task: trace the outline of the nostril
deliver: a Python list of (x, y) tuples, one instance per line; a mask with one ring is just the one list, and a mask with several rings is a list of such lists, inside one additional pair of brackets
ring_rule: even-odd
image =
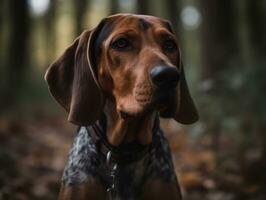
[(150, 73), (150, 76), (153, 83), (154, 84), (159, 87), (176, 87), (177, 84), (179, 80), (179, 74), (176, 68), (165, 66), (157, 66), (153, 68)]

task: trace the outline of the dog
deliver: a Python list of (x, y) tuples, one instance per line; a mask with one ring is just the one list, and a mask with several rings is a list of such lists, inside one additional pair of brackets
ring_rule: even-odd
[(117, 14), (105, 18), (92, 30), (83, 32), (48, 69), (45, 76), (51, 94), (68, 113), (68, 120), (80, 127), (69, 155), (69, 159), (64, 171), (59, 196), (59, 200), (112, 199), (119, 200), (148, 199), (159, 200), (163, 199), (172, 200), (181, 200), (181, 193), (171, 157), (168, 143), (159, 125), (159, 117), (172, 118), (183, 124), (190, 124), (198, 121), (198, 112), (192, 99), (187, 85), (179, 47), (171, 25), (168, 21), (153, 16), (129, 14)]

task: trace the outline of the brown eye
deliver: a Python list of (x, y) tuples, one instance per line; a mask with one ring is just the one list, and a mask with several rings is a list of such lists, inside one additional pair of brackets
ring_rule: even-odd
[(164, 50), (165, 50), (169, 52), (172, 52), (176, 50), (177, 49), (177, 45), (176, 45), (175, 41), (174, 41), (170, 39), (169, 39), (165, 41), (164, 42), (163, 46)]
[(119, 39), (118, 39), (111, 44), (111, 48), (115, 49), (120, 51), (129, 50), (129, 49), (131, 46), (130, 42), (125, 38), (121, 38)]

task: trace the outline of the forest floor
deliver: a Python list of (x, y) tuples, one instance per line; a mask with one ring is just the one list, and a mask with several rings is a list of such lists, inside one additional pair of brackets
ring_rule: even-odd
[[(60, 180), (67, 157), (68, 152), (70, 148), (76, 133), (76, 128), (63, 120), (56, 118), (47, 120), (46, 118), (33, 120), (29, 123), (20, 123), (16, 121), (0, 119), (0, 200), (49, 200), (56, 199), (60, 186)], [(171, 148), (174, 154), (174, 160), (180, 184), (181, 183), (184, 200), (266, 200), (265, 176), (260, 176), (260, 170), (266, 171), (264, 167), (260, 162), (254, 163), (242, 173), (241, 165), (235, 160), (230, 158), (224, 161), (217, 161), (216, 154), (212, 151), (210, 143), (210, 138), (206, 137), (198, 142), (191, 142), (187, 136), (186, 132), (180, 129), (181, 134), (176, 134), (170, 131), (167, 135), (169, 139)], [(222, 147), (226, 151), (226, 142)]]

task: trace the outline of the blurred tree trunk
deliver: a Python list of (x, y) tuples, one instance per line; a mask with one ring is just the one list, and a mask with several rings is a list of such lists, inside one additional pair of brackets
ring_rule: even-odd
[(137, 0), (137, 13), (140, 14), (149, 14), (148, 8), (149, 4), (148, 6), (148, 0)]
[[(225, 86), (228, 84), (223, 76), (225, 71), (229, 69), (238, 55), (238, 47), (236, 19), (236, 2), (231, 0), (200, 0), (200, 7), (202, 16), (201, 35), (201, 79), (208, 85), (204, 92), (211, 92), (214, 100), (217, 99), (217, 106), (222, 108), (220, 100), (227, 92)], [(212, 132), (212, 139), (213, 149), (217, 156), (217, 161), (218, 161), (221, 132), (220, 128), (221, 126), (221, 121), (220, 116), (214, 113), (210, 113), (211, 122), (207, 122), (207, 125), (211, 124)]]
[(83, 23), (85, 12), (86, 14), (87, 5), (89, 5), (90, 1), (88, 0), (73, 0), (75, 15), (75, 34), (78, 35), (82, 32), (84, 27), (83, 28)]
[(173, 26), (175, 32), (179, 35), (181, 35), (181, 31), (180, 14), (180, 1), (176, 0), (167, 0), (167, 9), (169, 12), (169, 14), (170, 20)]
[[(0, 30), (4, 30), (2, 28), (4, 27), (2, 25), (3, 21), (3, 17), (4, 11), (3, 13), (4, 9), (3, 11), (4, 4), (3, 6), (4, 2), (2, 1), (0, 1)], [(2, 39), (3, 33), (4, 32), (0, 31), (0, 45), (2, 48)]]
[[(251, 42), (252, 64), (253, 62), (252, 70), (257, 70), (257, 73), (263, 75), (257, 77), (257, 83), (256, 88), (260, 88), (261, 95), (260, 93), (257, 98), (264, 99), (266, 98), (265, 94), (263, 95), (266, 89), (266, 83), (265, 79), (266, 69), (265, 70), (266, 60), (265, 56), (266, 48), (266, 25), (265, 27), (266, 19), (266, 2), (259, 0), (246, 0), (246, 9), (248, 18), (248, 22), (249, 40)], [(256, 122), (258, 125), (260, 142), (262, 146), (262, 160), (266, 167), (266, 136), (265, 132), (266, 130), (265, 121), (265, 117), (261, 116), (256, 118)], [(261, 112), (265, 115), (264, 109), (258, 106), (259, 104), (253, 106), (257, 109), (257, 112)], [(263, 174), (266, 176), (266, 173)]]
[(226, 69), (236, 56), (238, 49), (237, 34), (235, 1), (229, 0), (211, 0), (213, 1), (205, 0), (201, 0), (200, 2), (202, 17), (201, 36), (202, 68), (202, 79), (218, 78), (219, 73)]
[(7, 70), (5, 98), (6, 102), (3, 103), (8, 107), (12, 105), (16, 100), (21, 89), (25, 83), (25, 79), (27, 74), (29, 61), (28, 49), (29, 45), (29, 40), (30, 20), (28, 4), (27, 0), (8, 0), (8, 11), (10, 22), (10, 29), (8, 43), (8, 49), (7, 62), (6, 64)]
[[(0, 52), (0, 93), (4, 92), (3, 91), (4, 81), (3, 83), (4, 75), (4, 71), (3, 67), (4, 63), (3, 52)], [(4, 2), (2, 1), (0, 1), (0, 30), (3, 30), (3, 20), (4, 10), (3, 6)], [(4, 49), (3, 35), (3, 31), (0, 31), (0, 49)], [(0, 109), (1, 107), (1, 106), (0, 104)], [(1, 99), (0, 102), (1, 103)]]
[[(3, 25), (4, 19), (3, 21), (4, 15), (4, 4), (7, 2), (1, 1), (0, 2), (0, 30), (3, 30)], [(0, 31), (0, 47), (3, 48), (3, 31)], [(0, 52), (0, 56), (2, 53), (3, 52)], [(2, 61), (1, 59), (0, 64)]]
[[(261, 124), (260, 125), (260, 137), (262, 144), (262, 156), (261, 160), (262, 160), (266, 168), (266, 133), (265, 135), (266, 131), (266, 127), (265, 123)], [(264, 172), (265, 177), (266, 176), (266, 172)], [(265, 184), (266, 186), (266, 183)]]
[(55, 0), (51, 0), (50, 3), (48, 11), (46, 16), (44, 20), (45, 20), (46, 33), (46, 37), (47, 41), (46, 44), (47, 58), (47, 62), (50, 63), (51, 59), (55, 56), (56, 42), (56, 9), (57, 7), (56, 2)]
[(119, 12), (119, 5), (118, 0), (110, 0), (110, 15), (115, 14)]
[(261, 58), (265, 60), (266, 44), (266, 36), (265, 38), (266, 30), (266, 25), (265, 27), (266, 19), (266, 4), (264, 1), (258, 0), (247, 0), (246, 9), (247, 9), (248, 21), (249, 39), (250, 39), (253, 52), (253, 56), (258, 63), (258, 58), (261, 62)]

